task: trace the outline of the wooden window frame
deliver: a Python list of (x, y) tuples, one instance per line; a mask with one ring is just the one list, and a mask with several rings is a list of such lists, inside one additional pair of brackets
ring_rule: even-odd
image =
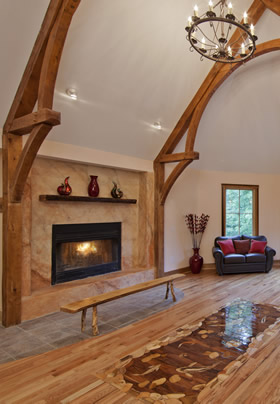
[(226, 184), (222, 184), (222, 236), (225, 236), (226, 232), (226, 190), (228, 189), (243, 190), (252, 190), (253, 192), (253, 236), (255, 236), (259, 235), (259, 186), (257, 185)]

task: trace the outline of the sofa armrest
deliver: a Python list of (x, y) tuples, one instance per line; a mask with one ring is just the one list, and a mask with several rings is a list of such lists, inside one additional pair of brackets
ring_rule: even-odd
[(224, 255), (221, 249), (217, 247), (213, 247), (212, 252), (215, 259), (216, 267), (217, 271), (219, 275), (223, 275), (224, 263)]
[(267, 245), (265, 249), (266, 261), (266, 272), (269, 272), (271, 270), (273, 263), (273, 258), (276, 254), (276, 252), (275, 250), (268, 246)]

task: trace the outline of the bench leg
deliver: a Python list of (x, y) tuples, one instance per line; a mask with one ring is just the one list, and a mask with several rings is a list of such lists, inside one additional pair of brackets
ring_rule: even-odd
[(176, 297), (174, 291), (173, 285), (173, 281), (171, 281), (171, 292), (173, 299), (174, 303), (176, 301)]
[(86, 317), (87, 309), (83, 309), (82, 311), (81, 318), (81, 331), (83, 332), (85, 328), (86, 322)]
[(167, 282), (167, 286), (166, 291), (165, 299), (168, 299), (169, 291), (169, 282)]
[(98, 335), (99, 331), (98, 332), (97, 316), (97, 306), (93, 306), (92, 321), (92, 331), (94, 336), (97, 335)]

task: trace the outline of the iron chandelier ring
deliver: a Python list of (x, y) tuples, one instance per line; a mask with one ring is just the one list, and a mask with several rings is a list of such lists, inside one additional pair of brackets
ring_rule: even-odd
[[(256, 49), (255, 41), (257, 40), (257, 37), (250, 32), (248, 24), (244, 25), (235, 20), (227, 18), (219, 17), (207, 17), (205, 18), (195, 18), (192, 23), (191, 27), (186, 27), (186, 31), (188, 32), (187, 38), (190, 43), (192, 48), (196, 50), (200, 55), (208, 59), (212, 60), (216, 62), (227, 63), (240, 63), (250, 58), (253, 54)], [(250, 51), (245, 54), (238, 53), (234, 56), (227, 58), (220, 59), (208, 53), (208, 51), (197, 45), (198, 42), (202, 43), (192, 36), (199, 25), (207, 23), (212, 23), (215, 22), (220, 22), (228, 25), (229, 27), (234, 26), (238, 28), (243, 31), (244, 35), (248, 37), (251, 45), (246, 48)]]

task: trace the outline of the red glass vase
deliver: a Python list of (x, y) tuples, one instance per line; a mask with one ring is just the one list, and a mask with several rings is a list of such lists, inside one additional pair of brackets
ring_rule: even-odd
[(197, 274), (200, 273), (203, 263), (203, 256), (202, 258), (199, 254), (199, 248), (193, 248), (194, 253), (193, 255), (189, 260), (190, 268), (193, 274)]
[(97, 197), (99, 194), (99, 186), (97, 180), (98, 176), (96, 176), (90, 175), (91, 179), (91, 180), (88, 186), (88, 195), (91, 197)]

